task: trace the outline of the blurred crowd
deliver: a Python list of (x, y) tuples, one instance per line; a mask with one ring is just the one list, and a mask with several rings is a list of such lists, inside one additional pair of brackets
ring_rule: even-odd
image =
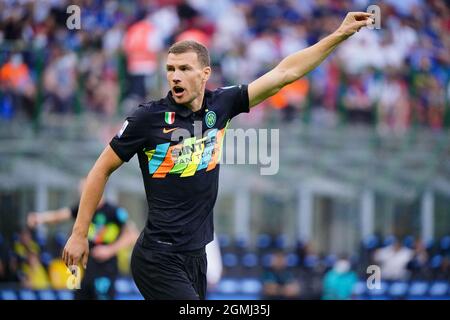
[[(61, 290), (69, 289), (68, 285), (76, 285), (75, 280), (80, 278), (71, 278), (71, 273), (61, 258), (61, 254), (64, 246), (67, 240), (67, 233), (59, 230), (51, 235), (41, 230), (32, 230), (25, 228), (22, 231), (13, 233), (11, 237), (5, 237), (0, 232), (0, 289), (2, 284), (7, 288), (21, 287), (36, 290), (50, 289)], [(130, 249), (121, 249), (118, 254), (118, 267), (121, 274), (129, 275), (129, 263)], [(82, 277), (84, 272), (81, 267), (78, 274)]]
[[(276, 235), (260, 234), (252, 246), (246, 239), (234, 239), (228, 235), (223, 234), (218, 237), (217, 257), (211, 257), (211, 263), (220, 269), (221, 277), (212, 273), (208, 276), (209, 290), (218, 290), (220, 278), (257, 279), (261, 284), (259, 296), (265, 299), (354, 299), (355, 285), (360, 281), (366, 282), (368, 275), (368, 266), (376, 266), (380, 268), (381, 281), (385, 282), (442, 281), (450, 282), (450, 236), (445, 236), (435, 240), (425, 243), (419, 238), (408, 236), (402, 238), (373, 236), (369, 237), (362, 242), (359, 250), (350, 254), (333, 254), (316, 250), (313, 243), (298, 243), (294, 246), (288, 245), (286, 235)], [(51, 289), (66, 290), (70, 275), (60, 256), (67, 235), (59, 230), (51, 236), (42, 232), (25, 229), (21, 232), (13, 234), (12, 238), (4, 238), (0, 233), (0, 287), (22, 287), (34, 290)], [(118, 256), (120, 274), (129, 277), (129, 251), (123, 249)]]
[(390, 236), (383, 237), (374, 235), (363, 240), (359, 249), (351, 254), (335, 254), (318, 251), (312, 242), (306, 243), (298, 242), (294, 247), (288, 246), (285, 235), (274, 235), (260, 234), (253, 248), (245, 239), (232, 239), (226, 235), (221, 235), (220, 240), (223, 257), (224, 271), (224, 277), (259, 277), (262, 284), (261, 296), (266, 299), (330, 299), (334, 300), (355, 298), (355, 287), (359, 281), (365, 282), (374, 271), (368, 270), (368, 266), (376, 266), (379, 270), (380, 279), (383, 283), (423, 281), (427, 282), (440, 281), (450, 282), (450, 235), (425, 243), (419, 238), (411, 236), (400, 237)]
[[(375, 124), (379, 130), (400, 133), (415, 124), (440, 129), (450, 124), (449, 102), (450, 90), (450, 12), (448, 0), (367, 1), (305, 0), (139, 0), (132, 3), (124, 0), (4, 0), (0, 5), (0, 118), (12, 119), (18, 116), (33, 117), (43, 114), (68, 114), (86, 111), (99, 114), (103, 117), (121, 116), (140, 101), (161, 96), (165, 92), (164, 59), (168, 47), (177, 40), (194, 39), (203, 43), (210, 49), (214, 73), (209, 83), (210, 87), (249, 82), (270, 69), (285, 56), (313, 44), (336, 29), (347, 11), (366, 10), (369, 5), (376, 4), (381, 10), (381, 30), (363, 30), (343, 44), (337, 51), (309, 76), (292, 84), (264, 103), (260, 110), (262, 121), (273, 116), (288, 122), (303, 117), (319, 123), (335, 123), (342, 118), (352, 122)], [(72, 4), (80, 7), (80, 29), (69, 29), (67, 21), (75, 11), (65, 11)]]

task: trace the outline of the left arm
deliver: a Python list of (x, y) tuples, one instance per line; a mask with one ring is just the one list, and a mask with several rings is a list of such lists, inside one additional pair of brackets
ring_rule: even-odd
[(248, 90), (250, 107), (255, 106), (269, 97), (274, 95), (285, 86), (299, 79), (319, 65), (338, 45), (356, 32), (361, 28), (374, 22), (371, 18), (372, 14), (364, 12), (350, 12), (337, 30), (314, 45), (290, 55), (285, 58), (273, 69), (248, 85)]

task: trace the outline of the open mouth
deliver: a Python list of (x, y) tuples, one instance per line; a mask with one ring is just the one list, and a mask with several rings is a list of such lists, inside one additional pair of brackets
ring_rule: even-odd
[(179, 86), (175, 86), (173, 87), (173, 91), (175, 95), (175, 96), (179, 97), (184, 93), (185, 89)]

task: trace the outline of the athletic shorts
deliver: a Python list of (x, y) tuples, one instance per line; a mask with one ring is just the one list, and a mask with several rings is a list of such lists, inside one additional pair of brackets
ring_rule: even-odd
[(146, 300), (205, 300), (207, 283), (206, 277), (207, 263), (205, 248), (193, 251), (185, 252), (167, 252), (153, 249), (142, 246), (141, 238), (136, 242), (131, 259), (131, 271), (137, 287)]
[(115, 283), (118, 274), (117, 259), (112, 259), (106, 262), (97, 262), (91, 257), (89, 257), (86, 271), (80, 285), (80, 289), (74, 291), (74, 300), (113, 300), (115, 297)]

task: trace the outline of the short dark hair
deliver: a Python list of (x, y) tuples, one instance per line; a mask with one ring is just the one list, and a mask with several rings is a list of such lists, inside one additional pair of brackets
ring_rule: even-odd
[(208, 49), (203, 45), (195, 41), (189, 40), (185, 40), (183, 41), (179, 41), (174, 44), (169, 48), (168, 53), (179, 54), (185, 53), (190, 51), (195, 52), (200, 63), (202, 67), (210, 66), (210, 58)]

